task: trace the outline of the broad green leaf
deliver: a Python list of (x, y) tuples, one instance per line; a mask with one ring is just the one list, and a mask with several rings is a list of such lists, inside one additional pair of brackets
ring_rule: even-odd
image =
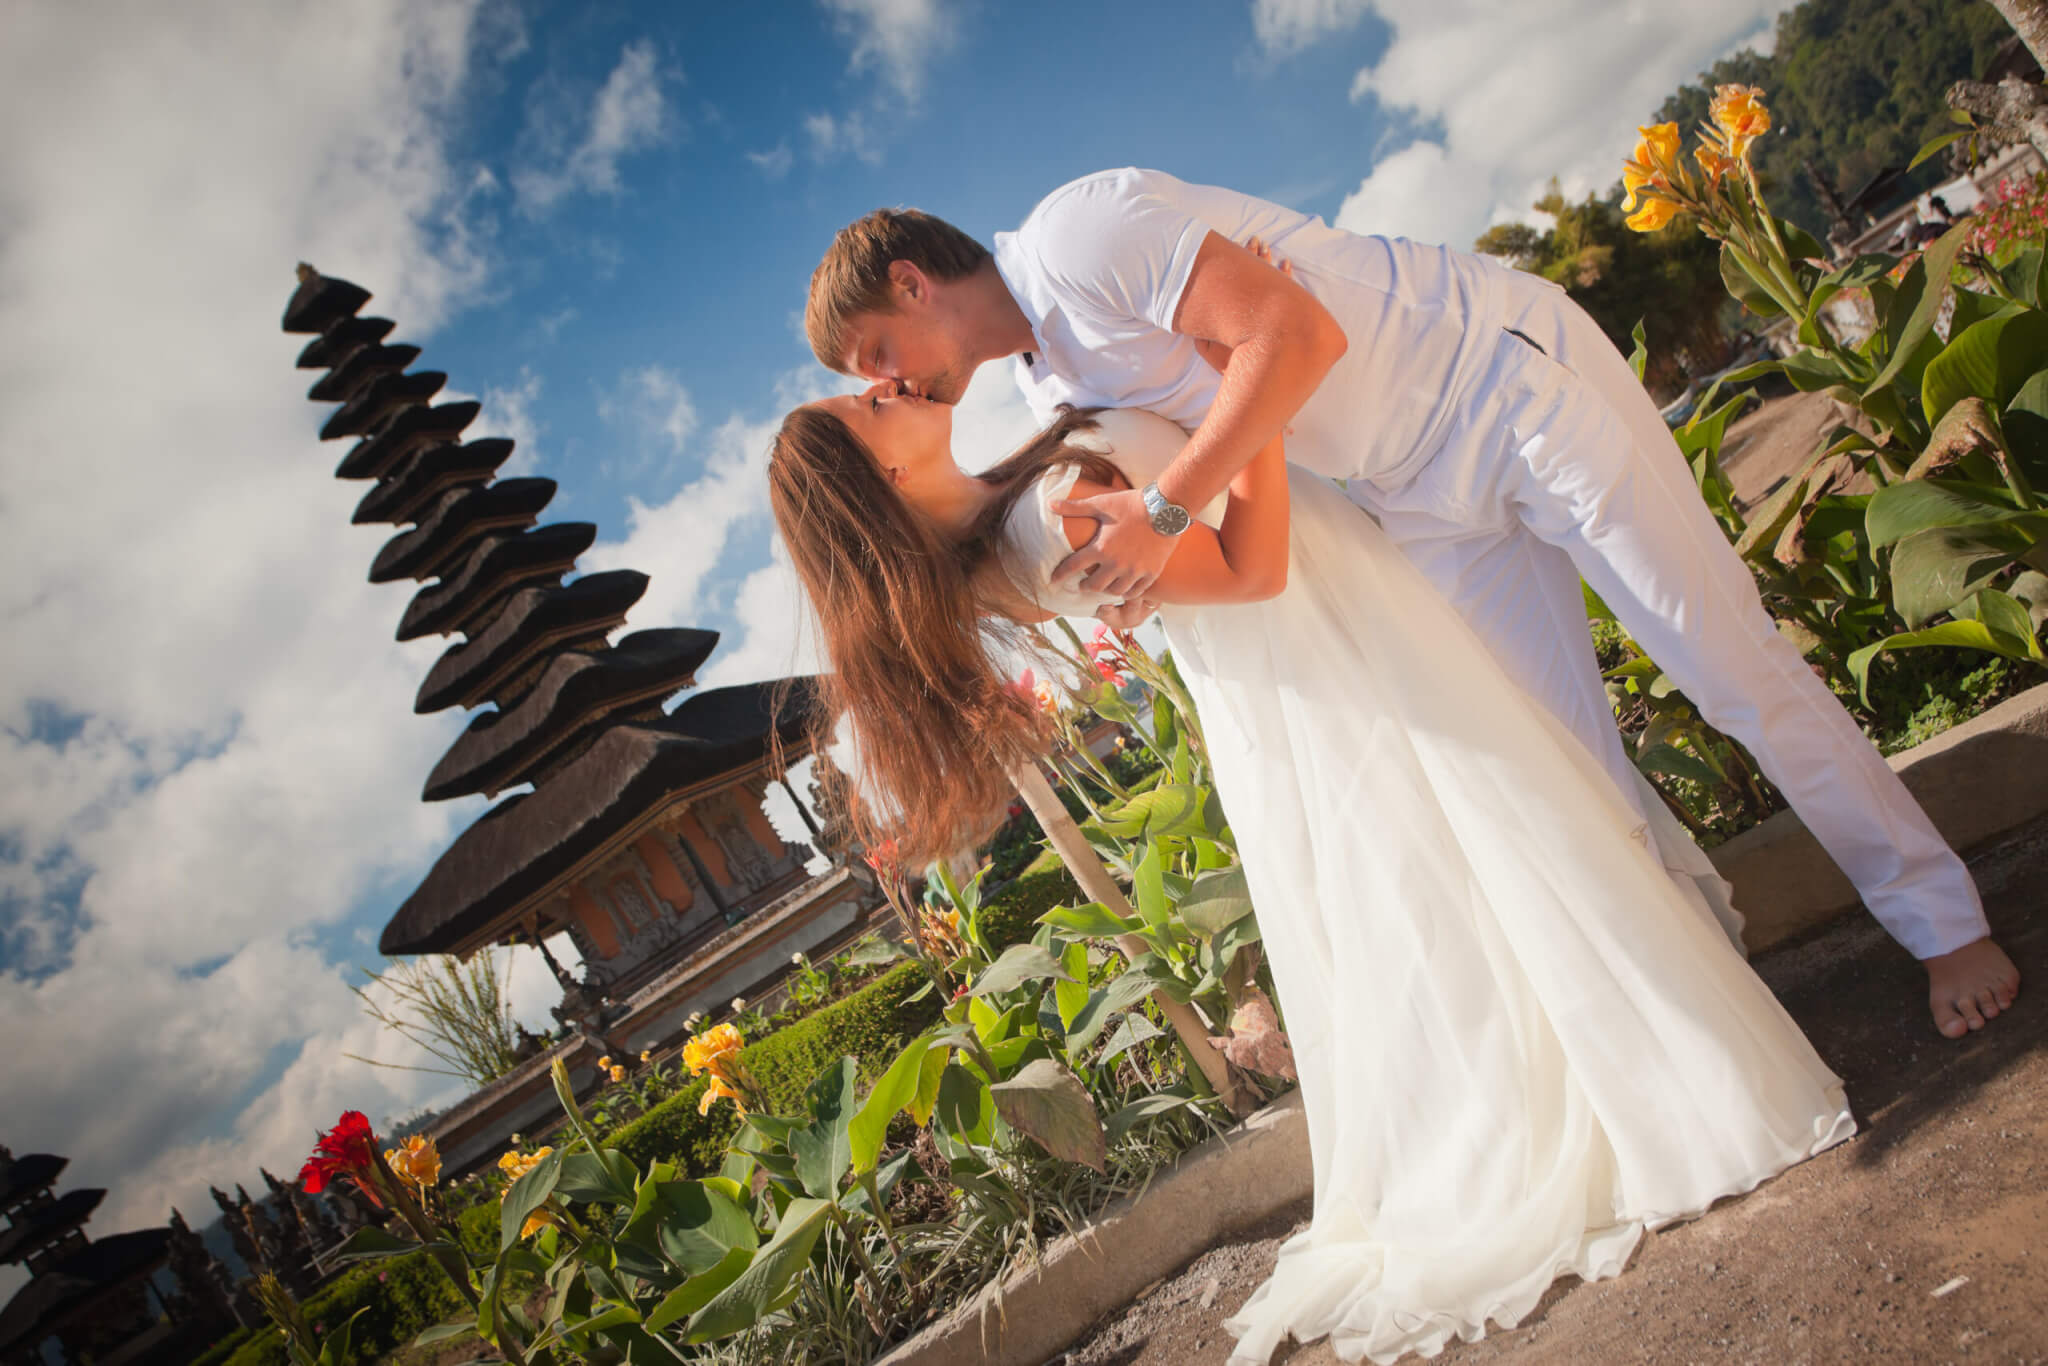
[(527, 1218), (540, 1208), (552, 1193), (559, 1177), (564, 1154), (556, 1150), (542, 1158), (534, 1168), (514, 1182), (505, 1195), (501, 1207), (501, 1252), (511, 1248), (517, 1243)]
[(1639, 317), (1631, 331), (1631, 337), (1633, 348), (1628, 358), (1630, 366), (1638, 382), (1642, 380), (1648, 357), (1644, 323)]
[(646, 1318), (644, 1325), (649, 1332), (659, 1332), (673, 1323), (699, 1310), (718, 1293), (732, 1284), (754, 1259), (755, 1251), (752, 1247), (735, 1247), (716, 1265), (687, 1279), (680, 1287), (668, 1294)]
[(1146, 850), (1135, 871), (1133, 894), (1139, 914), (1145, 923), (1156, 929), (1165, 925), (1170, 919), (1172, 909), (1163, 884), (1163, 865), (1158, 847), (1154, 844)]
[(2027, 643), (2003, 634), (1976, 620), (1954, 620), (1923, 630), (1896, 635), (1857, 650), (1850, 655), (1846, 664), (1867, 706), (1869, 668), (1878, 654), (1899, 649), (1936, 646), (1979, 649), (2014, 659), (2031, 658)]
[(2048, 621), (2048, 574), (2033, 570), (2028, 570), (2016, 576), (2006, 590), (2014, 600), (2025, 605), (2028, 610), (2032, 627), (2038, 632)]
[(1062, 1029), (1072, 1024), (1075, 1017), (1086, 1004), (1089, 999), (1087, 949), (1085, 942), (1077, 940), (1068, 943), (1061, 957), (1062, 966), (1071, 977), (1070, 981), (1055, 981), (1053, 990), (1054, 1002)]
[(2029, 514), (2025, 519), (1968, 527), (1939, 527), (1917, 533), (1899, 542), (1892, 552), (1891, 572), (1894, 608), (1910, 627), (1916, 628), (1989, 584), (2012, 560), (2027, 552), (2048, 526), (2048, 514)]
[(1160, 1026), (1138, 1011), (1129, 1011), (1122, 1016), (1118, 1028), (1112, 1033), (1101, 1054), (1095, 1061), (1096, 1067), (1105, 1067), (1130, 1049), (1165, 1032)]
[(414, 1239), (397, 1237), (376, 1226), (365, 1226), (354, 1233), (330, 1255), (338, 1263), (378, 1259), (417, 1251), (421, 1245)]
[(600, 1201), (615, 1204), (629, 1204), (635, 1201), (635, 1187), (629, 1182), (623, 1185), (616, 1179), (616, 1175), (598, 1155), (584, 1152), (570, 1154), (565, 1157), (556, 1189), (564, 1199), (581, 1202)]
[[(2005, 436), (1995, 411), (1980, 397), (1966, 396), (1950, 406), (1935, 424), (1927, 444), (1908, 469), (1905, 479), (1909, 481), (1933, 478), (1965, 464), (1973, 456), (1982, 456), (2002, 468), (2007, 460)], [(1956, 477), (1967, 478), (1967, 468)]]
[(1053, 926), (1056, 931), (1092, 938), (1112, 938), (1142, 929), (1141, 922), (1121, 917), (1110, 911), (1100, 902), (1090, 902), (1076, 907), (1059, 907), (1039, 917), (1038, 923)]
[(1050, 978), (1057, 981), (1073, 980), (1056, 957), (1046, 949), (1033, 944), (1016, 944), (1007, 949), (996, 961), (977, 973), (970, 989), (970, 997), (978, 998), (1010, 990), (1025, 983)]
[(913, 1120), (921, 1127), (930, 1123), (939, 1090), (941, 1077), (951, 1057), (951, 1047), (936, 1043), (923, 1057), (915, 1092), (909, 1108)]
[(1656, 744), (1635, 759), (1636, 767), (1644, 772), (1692, 780), (1711, 788), (1715, 786), (1719, 780), (1714, 770), (1696, 756), (1677, 749), (1669, 744)]
[(1959, 139), (1969, 136), (1975, 130), (1968, 128), (1960, 128), (1938, 134), (1922, 145), (1906, 168), (1909, 172)]
[(989, 1087), (996, 1109), (1011, 1126), (1029, 1136), (1054, 1157), (1080, 1163), (1100, 1172), (1106, 1172), (1106, 1145), (1101, 1123), (1086, 1087), (1071, 1072), (1052, 1061), (1043, 1059), (1026, 1064), (1015, 1076)]
[(1121, 1107), (1110, 1116), (1106, 1125), (1108, 1142), (1113, 1143), (1119, 1140), (1137, 1123), (1175, 1109), (1193, 1107), (1194, 1103), (1190, 1097), (1163, 1091), (1149, 1093)]
[(1976, 395), (2001, 408), (2011, 401), (2048, 356), (2048, 313), (2033, 309), (1990, 317), (1963, 329), (1927, 366), (1921, 381), (1922, 407), (1930, 423), (1938, 420), (1949, 407), (1962, 398)]
[(1980, 621), (2000, 637), (2021, 643), (2026, 648), (2028, 657), (2038, 662), (2042, 657), (2040, 646), (2034, 635), (2034, 622), (2027, 606), (2007, 593), (1988, 588), (1980, 590), (1955, 608), (1954, 613), (1957, 618)]
[(1196, 934), (1213, 936), (1232, 923), (1254, 913), (1243, 865), (1238, 865), (1202, 874), (1178, 907), (1181, 918)]
[(926, 1056), (933, 1050), (928, 1034), (911, 1041), (872, 1088), (849, 1126), (848, 1134), (855, 1174), (864, 1174), (875, 1166), (890, 1120), (915, 1100)]
[(413, 1339), (412, 1346), (425, 1346), (447, 1341), (475, 1333), (477, 1325), (474, 1315), (466, 1315), (461, 1318), (434, 1325), (424, 1330)]
[(790, 1134), (789, 1148), (796, 1165), (797, 1179), (809, 1195), (830, 1200), (838, 1195), (839, 1183), (851, 1164), (850, 1125), (854, 1115), (857, 1062), (850, 1055), (829, 1066), (809, 1087), (806, 1107), (812, 1122)]
[(1865, 529), (1871, 549), (1879, 549), (1895, 544), (1910, 535), (1933, 528), (1978, 526), (2024, 516), (2015, 510), (2005, 490), (1967, 482), (1937, 479), (1919, 479), (1892, 484), (1874, 493), (1865, 508)]
[(855, 967), (879, 965), (908, 957), (908, 952), (904, 947), (886, 937), (879, 935), (857, 947), (844, 961), (846, 965)]
[(2016, 298), (2033, 307), (2048, 306), (2048, 263), (2048, 251), (2039, 245), (2028, 245), (2000, 270), (2001, 280)]
[(1924, 251), (1902, 279), (1884, 324), (1889, 348), (1889, 360), (1863, 391), (1865, 398), (1873, 395), (1896, 379), (1932, 331), (1944, 296), (1949, 288), (1954, 259), (1970, 235), (1971, 225), (1968, 220), (1950, 229)]
[(1102, 828), (1112, 834), (1124, 839), (1155, 839), (1166, 836), (1202, 833), (1200, 791), (1186, 783), (1176, 782), (1159, 785), (1103, 812), (1101, 820)]
[(1844, 289), (1864, 287), (1886, 275), (1897, 262), (1897, 258), (1887, 254), (1867, 254), (1858, 257), (1841, 267), (1822, 276), (1810, 294), (1809, 318), (1815, 316), (1827, 302)]
[(771, 1311), (807, 1263), (831, 1213), (828, 1201), (798, 1198), (789, 1204), (771, 1241), (761, 1249), (733, 1282), (719, 1291), (689, 1319), (686, 1340), (698, 1344), (746, 1330)]
[(1098, 988), (1092, 992), (1070, 1020), (1063, 1020), (1066, 1048), (1069, 1056), (1077, 1056), (1091, 1044), (1112, 1015), (1108, 1003), (1111, 994), (1107, 988)]
[(752, 1249), (758, 1245), (758, 1235), (752, 1219), (737, 1201), (724, 1190), (701, 1181), (679, 1181), (660, 1184), (653, 1209), (655, 1238), (664, 1253), (688, 1274), (697, 1275), (717, 1265), (735, 1248)]
[(995, 1111), (990, 1098), (988, 1085), (956, 1062), (949, 1062), (943, 1072), (937, 1093), (934, 1113), (941, 1130), (958, 1142), (980, 1147), (991, 1141)]

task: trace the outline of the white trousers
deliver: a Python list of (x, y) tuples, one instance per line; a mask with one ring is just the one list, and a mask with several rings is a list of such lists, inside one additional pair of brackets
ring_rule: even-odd
[(1496, 349), (1471, 384), (1439, 450), (1397, 486), (1353, 478), (1348, 489), (1471, 623), (1508, 670), (1597, 755), (1638, 809), (1645, 809), (1643, 785), (1621, 745), (1590, 641), (1578, 580), (1583, 576), (1629, 632), (1717, 728), (1741, 741), (1850, 879), (1881, 924), (1917, 958), (1944, 954), (1989, 933), (1978, 894), (1968, 871), (1832, 693), (1772, 624), (1749, 571), (1725, 539), (1653, 402), (1599, 326), (1557, 286), (1517, 271), (1499, 320), (1529, 340), (1501, 331)]

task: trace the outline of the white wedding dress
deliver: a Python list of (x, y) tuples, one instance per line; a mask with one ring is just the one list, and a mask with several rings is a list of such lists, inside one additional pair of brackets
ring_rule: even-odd
[[(1292, 468), (1289, 586), (1269, 602), (1161, 609), (1165, 633), (1196, 703), (1220, 796), (1240, 849), (1300, 1076), (1314, 1167), (1313, 1222), (1282, 1246), (1273, 1275), (1230, 1320), (1235, 1362), (1265, 1363), (1282, 1339), (1328, 1336), (1342, 1359), (1387, 1362), (1518, 1323), (1559, 1275), (1616, 1275), (1645, 1232), (1756, 1184), (1854, 1133), (1841, 1085), (1737, 950), (1706, 900), (1670, 875), (1601, 767), (1503, 672), (1481, 642), (1361, 510), (1322, 477)], [(1047, 504), (1069, 491), (1078, 471), (1066, 466), (1025, 491), (1003, 532), (1002, 563), (1021, 589), (1050, 610), (1087, 616), (1104, 600), (1048, 583), (1069, 542)], [(1179, 427), (1144, 411), (1103, 412), (1099, 431), (1079, 439), (1104, 450), (1136, 486), (1157, 477), (1186, 440)], [(1220, 523), (1221, 498), (1200, 519)]]

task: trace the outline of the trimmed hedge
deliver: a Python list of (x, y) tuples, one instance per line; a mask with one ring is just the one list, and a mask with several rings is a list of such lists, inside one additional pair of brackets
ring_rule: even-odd
[[(920, 966), (906, 962), (850, 995), (743, 1048), (740, 1058), (764, 1090), (771, 1112), (794, 1113), (801, 1109), (806, 1088), (831, 1062), (850, 1053), (860, 1059), (862, 1076), (870, 1079), (891, 1062), (902, 1045), (938, 1021), (943, 1004), (932, 991), (910, 1000), (928, 982)], [(696, 1112), (708, 1081), (700, 1076), (642, 1116), (612, 1133), (604, 1141), (643, 1167), (656, 1160), (674, 1162), (688, 1174), (700, 1176), (717, 1172), (740, 1121), (730, 1105), (715, 1105), (706, 1116)], [(1079, 899), (1078, 887), (1064, 869), (1020, 878), (991, 898), (981, 911), (983, 928), (999, 948), (1032, 938), (1037, 918), (1053, 907)]]
[[(306, 1319), (319, 1331), (336, 1331), (360, 1309), (369, 1310), (355, 1322), (351, 1344), (351, 1360), (374, 1361), (410, 1344), (422, 1330), (463, 1313), (466, 1306), (442, 1267), (425, 1254), (416, 1252), (355, 1266), (314, 1294), (302, 1306)], [(499, 1242), (499, 1212), (496, 1203), (474, 1205), (457, 1217), (462, 1243), (472, 1251), (494, 1256)], [(283, 1335), (273, 1327), (260, 1328), (226, 1359), (225, 1366), (289, 1366)]]

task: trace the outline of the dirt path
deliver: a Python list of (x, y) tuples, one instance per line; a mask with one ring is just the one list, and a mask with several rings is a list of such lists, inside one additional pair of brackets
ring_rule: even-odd
[[(1561, 1282), (1521, 1328), (1447, 1350), (1444, 1363), (1773, 1363), (1893, 1362), (2048, 1363), (2048, 922), (2048, 820), (1973, 861), (1997, 930), (2029, 981), (2029, 994), (1987, 1032), (1953, 1044), (1931, 1032), (1920, 970), (1865, 917), (1850, 918), (1803, 945), (1767, 956), (1757, 967), (1845, 1081), (1863, 1129), (1855, 1139), (1691, 1223), (1651, 1236), (1621, 1277), (1599, 1283)], [(1206, 1253), (1049, 1366), (1223, 1366), (1232, 1339), (1220, 1326), (1270, 1271), (1279, 1241), (1308, 1215), (1305, 1206)], [(1328, 1366), (1338, 1360), (1325, 1341), (1277, 1352), (1275, 1365)]]

